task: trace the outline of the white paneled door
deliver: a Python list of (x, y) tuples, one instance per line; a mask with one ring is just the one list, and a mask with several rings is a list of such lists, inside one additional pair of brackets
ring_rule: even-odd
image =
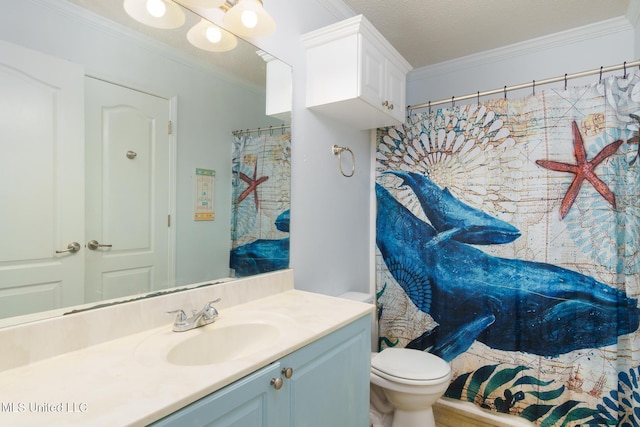
[(83, 303), (84, 261), (84, 186), (83, 67), (11, 44), (0, 41), (0, 200), (2, 204), (0, 214), (0, 317), (8, 317)]
[(104, 300), (166, 288), (168, 280), (169, 224), (170, 128), (169, 123), (170, 104), (168, 100), (88, 77), (85, 81), (86, 164), (85, 168), (86, 256), (86, 288), (88, 301)]

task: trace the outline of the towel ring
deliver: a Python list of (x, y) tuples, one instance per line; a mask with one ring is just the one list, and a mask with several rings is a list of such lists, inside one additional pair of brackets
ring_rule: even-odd
[[(333, 145), (332, 150), (334, 155), (338, 155), (338, 162), (339, 170), (342, 175), (346, 177), (353, 177), (355, 170), (355, 157), (353, 152), (347, 147), (340, 147), (336, 145)], [(350, 174), (345, 173), (342, 167), (342, 161), (341, 156), (343, 151), (347, 151), (351, 154), (352, 160), (352, 166)]]

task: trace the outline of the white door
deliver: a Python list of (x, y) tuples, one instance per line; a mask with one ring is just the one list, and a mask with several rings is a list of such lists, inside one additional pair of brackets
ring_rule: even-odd
[[(0, 41), (0, 154), (0, 198), (2, 205), (0, 212), (0, 317), (9, 317), (83, 303), (84, 186), (83, 67), (15, 45)], [(66, 250), (76, 242), (78, 251), (56, 252)]]
[(86, 165), (85, 173), (86, 194), (86, 271), (87, 301), (104, 300), (166, 288), (168, 283), (169, 190), (170, 160), (169, 116), (170, 108), (168, 100), (88, 77), (85, 81)]

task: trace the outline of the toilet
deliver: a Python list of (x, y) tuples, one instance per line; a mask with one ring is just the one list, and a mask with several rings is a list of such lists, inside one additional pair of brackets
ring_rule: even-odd
[(379, 414), (393, 409), (393, 420), (390, 427), (435, 427), (432, 405), (443, 395), (449, 386), (452, 374), (449, 364), (440, 358), (424, 351), (404, 348), (386, 348), (378, 353), (372, 353), (370, 378), (372, 411), (376, 410)]
[[(370, 382), (371, 386), (370, 413), (370, 422), (373, 427), (435, 427), (435, 423), (432, 406), (446, 391), (452, 377), (452, 372), (449, 364), (441, 358), (427, 352), (413, 349), (389, 347), (379, 352), (371, 352), (371, 363)], [(340, 297), (361, 302), (373, 303), (373, 296), (364, 293), (348, 292)], [(378, 341), (375, 322), (372, 331), (372, 347)]]

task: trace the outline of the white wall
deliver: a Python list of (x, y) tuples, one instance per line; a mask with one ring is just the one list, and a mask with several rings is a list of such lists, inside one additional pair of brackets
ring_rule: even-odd
[[(356, 130), (305, 109), (305, 54), (300, 38), (302, 34), (351, 16), (349, 10), (327, 8), (327, 2), (320, 0), (266, 0), (265, 6), (278, 24), (277, 32), (254, 42), (261, 47), (293, 66), (292, 166), (291, 251), (291, 265), (294, 270), (295, 288), (333, 295), (337, 295), (348, 290), (369, 291), (370, 271), (369, 243), (371, 236), (369, 228), (370, 186), (370, 132)], [(345, 178), (339, 172), (336, 158), (331, 149), (334, 144), (350, 146), (356, 157), (356, 169), (353, 177)]]

